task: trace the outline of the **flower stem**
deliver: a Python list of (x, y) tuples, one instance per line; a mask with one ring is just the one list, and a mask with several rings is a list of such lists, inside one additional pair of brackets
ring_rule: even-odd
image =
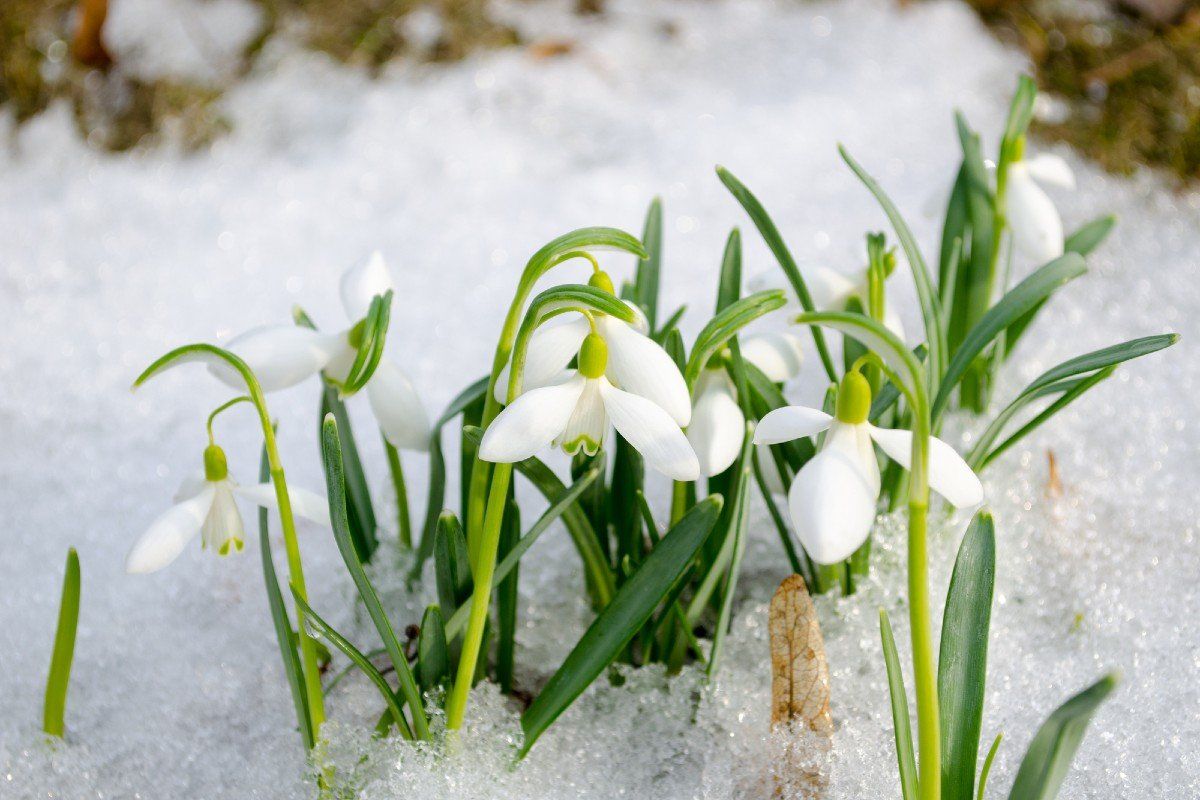
[(399, 538), (401, 546), (406, 549), (412, 549), (412, 532), (410, 510), (406, 485), (400, 453), (395, 447), (385, 440), (384, 446), (396, 496)]
[(927, 526), (929, 490), (928, 481), (928, 454), (930, 431), (928, 407), (917, 409), (914, 415), (914, 430), (909, 493), (908, 582), (914, 678), (916, 693), (919, 750), (918, 783), (921, 800), (940, 800), (940, 781), (941, 777), (939, 701), (931, 619), (928, 577)]

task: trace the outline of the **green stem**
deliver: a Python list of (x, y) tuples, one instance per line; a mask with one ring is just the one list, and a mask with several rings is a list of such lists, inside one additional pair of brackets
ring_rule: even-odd
[(406, 549), (411, 549), (413, 544), (410, 510), (406, 485), (401, 458), (398, 450), (385, 439), (384, 446), (396, 496), (398, 521), (399, 540), (402, 547)]
[(458, 666), (457, 674), (446, 705), (447, 728), (453, 732), (461, 728), (465, 715), (466, 704), (475, 673), (489, 609), (492, 583), (512, 468), (512, 464), (500, 463), (494, 467), (478, 554), (473, 570), (474, 590), (472, 595), (470, 615)]
[(672, 498), (670, 520), (668, 528), (672, 527), (683, 517), (687, 510), (688, 483), (680, 481), (673, 481), (672, 488)]
[(928, 454), (930, 431), (928, 406), (921, 402), (915, 414), (909, 493), (908, 578), (911, 633), (918, 722), (919, 760), (918, 769), (919, 793), (921, 800), (940, 800), (941, 760), (940, 752), (941, 742), (936, 662), (934, 651), (928, 579), (927, 525), (929, 495), (928, 476)]

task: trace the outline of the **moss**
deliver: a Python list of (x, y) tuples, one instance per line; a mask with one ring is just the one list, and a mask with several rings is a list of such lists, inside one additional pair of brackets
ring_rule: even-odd
[(1040, 87), (1065, 101), (1066, 116), (1053, 121), (1034, 121), (1033, 132), (1047, 139), (1069, 143), (1114, 172), (1126, 174), (1143, 164), (1166, 168), (1184, 180), (1200, 177), (1200, 11), (1189, 11), (1173, 22), (1158, 24), (1137, 16), (1113, 12), (1089, 20), (1072, 17), (1067, 4), (1050, 4), (1020, 0), (969, 0), (1004, 39), (1020, 44), (1031, 56)]

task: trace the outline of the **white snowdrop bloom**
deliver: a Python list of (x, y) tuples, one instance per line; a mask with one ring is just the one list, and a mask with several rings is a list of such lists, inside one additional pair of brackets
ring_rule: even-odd
[[(235, 500), (240, 498), (266, 508), (277, 509), (278, 503), (274, 485), (269, 483), (240, 487), (229, 475), (224, 453), (219, 446), (209, 445), (204, 451), (204, 473), (185, 480), (175, 498), (176, 504), (154, 520), (128, 553), (125, 563), (127, 573), (149, 573), (163, 568), (175, 560), (190, 540), (199, 533), (203, 548), (222, 556), (241, 551), (244, 546), (244, 525)], [(311, 491), (289, 486), (288, 495), (292, 511), (296, 516), (330, 526), (329, 507), (325, 498)]]
[(1018, 251), (1040, 264), (1061, 256), (1064, 251), (1064, 234), (1062, 220), (1054, 204), (1038, 183), (1066, 189), (1075, 189), (1075, 178), (1070, 166), (1060, 156), (1044, 153), (1028, 159), (1019, 158), (1008, 165), (1005, 204), (1006, 221), (1012, 233), (1013, 242)]
[[(592, 321), (581, 315), (564, 323), (539, 327), (530, 338), (522, 375), (522, 391), (527, 392), (558, 382), (564, 370), (592, 331), (607, 345), (607, 367), (604, 374), (608, 382), (626, 392), (647, 399), (666, 411), (679, 427), (688, 425), (691, 415), (691, 403), (687, 386), (679, 369), (667, 352), (645, 334), (645, 321), (635, 306), (630, 305), (639, 317), (634, 326), (607, 314), (594, 314)], [(501, 404), (507, 400), (509, 366), (497, 378), (495, 397)], [(612, 282), (604, 272), (596, 272), (588, 283), (612, 293)]]
[[(850, 274), (845, 274), (824, 266), (804, 270), (803, 277), (813, 302), (814, 309), (820, 311), (844, 311), (850, 299), (858, 299), (865, 309), (868, 301), (868, 268), (864, 267)], [(791, 317), (803, 310), (792, 286), (780, 270), (774, 269), (759, 273), (748, 280), (750, 290), (782, 289), (788, 294), (788, 304), (780, 311)], [(903, 325), (899, 316), (885, 298), (883, 323), (903, 341), (904, 337)]]
[[(745, 429), (745, 418), (738, 401), (736, 389), (723, 365), (704, 369), (697, 380), (693, 392), (692, 418), (687, 430), (687, 436), (699, 460), (701, 474), (707, 477), (721, 473), (732, 465), (740, 452)], [(799, 338), (790, 332), (765, 333), (746, 337), (740, 348), (743, 359), (756, 367), (774, 382), (784, 382), (798, 375), (802, 363)]]
[[(225, 347), (245, 361), (254, 373), (264, 391), (270, 392), (290, 387), (323, 370), (334, 380), (345, 380), (352, 366), (361, 340), (361, 321), (367, 313), (373, 298), (395, 288), (380, 252), (376, 253), (345, 271), (340, 282), (341, 299), (346, 314), (355, 324), (346, 331), (331, 334), (293, 325), (274, 325), (255, 328), (232, 339)], [(422, 451), (428, 448), (430, 425), (423, 403), (411, 381), (385, 353), (364, 389), (375, 416), (386, 439), (397, 448)], [(243, 386), (240, 376), (227, 365), (214, 365), (211, 371), (235, 389)], [(389, 335), (387, 343), (389, 347), (394, 340)]]
[(650, 398), (617, 388), (608, 376), (611, 372), (610, 350), (605, 337), (598, 333), (586, 333), (579, 351), (578, 369), (570, 372), (563, 381), (525, 391), (497, 416), (486, 429), (479, 450), (480, 459), (491, 462), (511, 463), (523, 460), (552, 445), (560, 446), (571, 455), (581, 450), (593, 456), (602, 445), (610, 421), (616, 429), (643, 457), (647, 465), (678, 481), (696, 480), (700, 474), (697, 458), (674, 416)]
[[(847, 559), (866, 541), (875, 518), (880, 489), (880, 473), (872, 442), (891, 458), (907, 469), (911, 462), (912, 432), (877, 428), (867, 421), (871, 400), (870, 384), (858, 373), (851, 370), (841, 381), (835, 417), (811, 408), (792, 406), (776, 409), (761, 419), (755, 433), (755, 444), (771, 445), (827, 431), (822, 448), (797, 473), (788, 494), (789, 509), (797, 537), (811, 558), (819, 564), (834, 564)], [(978, 477), (950, 445), (932, 436), (929, 441), (929, 486), (956, 507), (970, 507), (983, 502), (983, 489)]]

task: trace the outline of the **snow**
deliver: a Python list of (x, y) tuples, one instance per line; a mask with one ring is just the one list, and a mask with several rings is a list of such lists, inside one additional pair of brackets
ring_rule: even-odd
[[(667, 214), (665, 303), (690, 305), (685, 327), (694, 334), (711, 302), (721, 244), (731, 225), (744, 226), (748, 273), (771, 267), (770, 256), (711, 170), (723, 162), (759, 194), (803, 263), (859, 267), (865, 233), (886, 221), (834, 152), (840, 140), (885, 184), (931, 251), (938, 223), (918, 213), (949, 179), (957, 152), (950, 113), (958, 105), (981, 131), (997, 131), (1022, 58), (996, 44), (965, 6), (938, 1), (899, 10), (893, 3), (685, 2), (646, 4), (622, 0), (602, 22), (571, 19), (565, 7), (507, 8), (528, 36), (577, 39), (575, 53), (543, 61), (511, 49), (436, 68), (395, 65), (376, 81), (285, 45), (224, 100), (234, 133), (198, 156), (159, 151), (103, 156), (78, 143), (64, 108), (54, 108), (19, 131), (17, 147), (0, 154), (0, 313), (6, 333), (0, 353), (0, 506), (5, 510), (5, 557), (0, 560), (0, 797), (292, 798), (312, 796), (267, 614), (254, 540), (243, 558), (216, 560), (194, 548), (156, 576), (124, 576), (123, 553), (201, 458), (204, 414), (228, 395), (200, 369), (177, 370), (132, 396), (127, 386), (143, 365), (176, 343), (224, 338), (253, 325), (287, 320), (295, 302), (328, 326), (341, 319), (334, 286), (342, 267), (379, 246), (404, 284), (391, 333), (432, 412), (483, 371), (520, 265), (543, 242), (573, 227), (605, 223), (638, 232), (646, 203), (661, 193)], [(1185, 335), (1179, 347), (1128, 366), (984, 474), (998, 526), (999, 569), (984, 739), (1005, 731), (990, 796), (1004, 795), (1035, 726), (1056, 704), (1108, 669), (1122, 670), (1122, 688), (1097, 716), (1061, 797), (1194, 798), (1200, 791), (1200, 642), (1193, 620), (1198, 598), (1195, 393), (1200, 287), (1194, 280), (1200, 195), (1173, 192), (1153, 174), (1117, 180), (1064, 151), (1079, 174), (1078, 192), (1055, 194), (1070, 228), (1111, 210), (1122, 222), (1084, 276), (1051, 304), (1000, 391), (1005, 397), (1057, 360), (1121, 339), (1173, 329)], [(364, 725), (378, 709), (370, 687), (350, 681), (332, 695), (328, 756), (365, 797), (718, 798), (761, 795), (766, 768), (781, 742), (769, 736), (765, 601), (786, 570), (766, 522), (758, 519), (746, 559), (745, 592), (719, 682), (704, 692), (693, 672), (669, 681), (652, 669), (629, 674), (623, 686), (596, 686), (545, 735), (518, 770), (508, 766), (517, 718), (492, 688), (475, 693), (462, 751), (444, 760), (365, 738)], [(857, 597), (819, 600), (831, 667), (835, 732), (831, 799), (898, 795), (875, 610), (889, 608), (905, 656), (900, 523), (883, 523), (875, 573)], [(518, 659), (526, 682), (556, 662), (586, 623), (577, 564), (564, 535), (550, 531), (524, 561)], [(46, 745), (38, 727), (66, 546), (80, 549), (84, 600), (64, 743)], [(365, 645), (372, 640), (329, 536), (312, 527), (302, 538), (313, 605)], [(271, 397), (287, 471), (296, 484), (319, 489), (314, 384)], [(216, 430), (242, 480), (256, 473), (258, 440), (249, 414), (228, 413)], [(250, 21), (229, 1), (194, 5), (218, 34), (245, 35)], [(935, 597), (942, 595), (961, 520), (934, 534)], [(417, 622), (423, 597), (386, 596), (399, 623)], [(381, 500), (385, 477), (378, 443), (360, 437)], [(1046, 496), (1046, 449), (1057, 455), (1065, 493)], [(408, 456), (412, 493), (423, 498), (425, 460)], [(405, 567), (386, 556), (378, 567), (381, 584)], [(612, 260), (614, 275), (628, 275), (628, 260)], [(164, 55), (146, 69), (172, 70)], [(159, 54), (185, 47), (168, 37)], [(812, 379), (795, 396), (820, 391)]]

